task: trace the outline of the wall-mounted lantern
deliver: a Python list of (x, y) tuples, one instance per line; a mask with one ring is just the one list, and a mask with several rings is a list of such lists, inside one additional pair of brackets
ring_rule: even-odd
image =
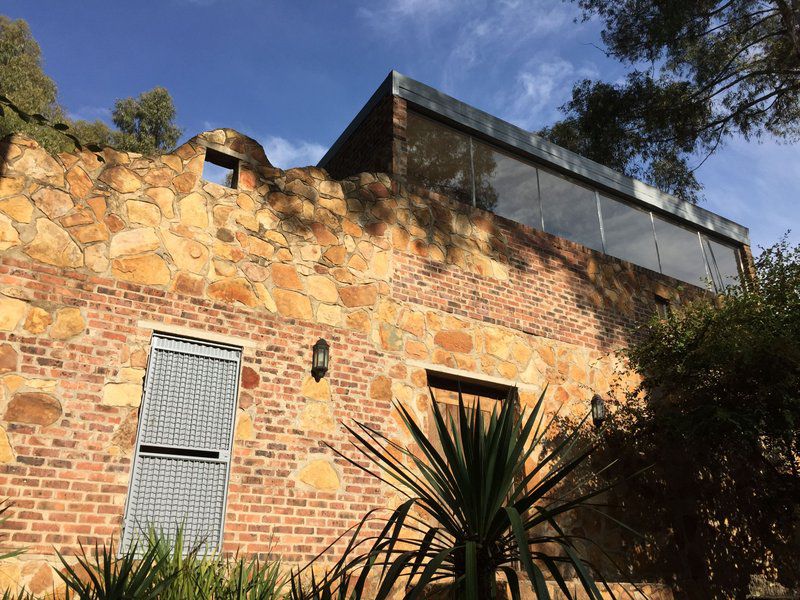
[(594, 425), (598, 428), (602, 425), (606, 418), (606, 409), (604, 400), (600, 395), (596, 394), (592, 397), (591, 404), (591, 412)]
[(327, 341), (323, 339), (320, 339), (314, 344), (313, 349), (312, 364), (311, 373), (315, 381), (319, 382), (322, 377), (324, 377), (328, 370), (329, 362), (329, 345)]

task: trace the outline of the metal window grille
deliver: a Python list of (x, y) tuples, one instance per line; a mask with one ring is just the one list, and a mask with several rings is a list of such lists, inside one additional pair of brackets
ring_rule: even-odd
[(205, 554), (219, 549), (222, 540), (241, 355), (240, 349), (154, 333), (139, 418), (136, 447), (122, 533), (121, 550), (144, 546), (151, 531), (173, 542), (178, 531), (182, 531), (184, 552), (194, 548)]

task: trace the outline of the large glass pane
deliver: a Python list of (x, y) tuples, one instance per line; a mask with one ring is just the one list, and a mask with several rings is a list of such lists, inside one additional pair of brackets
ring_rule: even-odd
[(407, 176), (409, 183), (426, 188), (462, 202), (472, 204), (472, 187), (470, 167), (470, 149), (468, 136), (409, 111), (407, 123)]
[(712, 279), (716, 290), (721, 291), (730, 286), (738, 285), (739, 281), (739, 277), (738, 256), (736, 248), (720, 243), (711, 239), (704, 235), (703, 238), (703, 247), (705, 256)]
[(476, 204), (480, 207), (517, 222), (541, 229), (541, 214), (539, 206), (537, 174), (536, 168), (487, 145), (473, 140), (473, 161), (475, 177)]
[(539, 180), (544, 226), (545, 231), (582, 244), (591, 248), (602, 251), (602, 241), (597, 210), (595, 192), (557, 174), (539, 169)]
[(606, 252), (609, 254), (655, 271), (659, 271), (658, 258), (650, 213), (613, 199), (600, 195), (601, 213), (605, 238)]
[(666, 221), (654, 215), (655, 228), (660, 260), (663, 273), (684, 281), (706, 288), (708, 278), (697, 231), (692, 231)]

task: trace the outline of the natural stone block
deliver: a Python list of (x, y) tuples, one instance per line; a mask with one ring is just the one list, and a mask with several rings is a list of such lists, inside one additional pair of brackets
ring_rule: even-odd
[(331, 246), (323, 255), (331, 264), (336, 265), (343, 265), (347, 252), (346, 248), (342, 245), (337, 245), (335, 246)]
[(83, 263), (83, 254), (77, 245), (63, 229), (48, 219), (40, 218), (36, 222), (36, 233), (32, 241), (23, 249), (27, 254), (38, 261), (61, 267), (80, 267)]
[(61, 406), (58, 400), (51, 395), (39, 392), (22, 392), (14, 395), (9, 403), (4, 416), (5, 420), (11, 422), (46, 426), (55, 423), (62, 414)]
[(232, 303), (238, 302), (250, 307), (257, 306), (259, 301), (246, 278), (239, 277), (237, 278), (227, 278), (211, 283), (208, 287), (207, 293), (210, 298)]
[(209, 250), (199, 242), (175, 235), (165, 231), (163, 234), (164, 243), (173, 260), (174, 263), (179, 269), (188, 271), (198, 274), (205, 274), (209, 256)]
[(108, 230), (104, 223), (93, 223), (88, 225), (73, 228), (71, 232), (78, 241), (84, 244), (108, 240)]
[(160, 247), (160, 241), (154, 229), (152, 228), (138, 228), (120, 232), (112, 237), (110, 245), (110, 257), (115, 258), (121, 256), (138, 254), (155, 250)]
[(314, 298), (322, 302), (331, 303), (336, 303), (339, 299), (339, 295), (336, 284), (327, 277), (320, 275), (312, 275), (307, 278), (307, 286), (309, 295)]
[(15, 459), (13, 448), (6, 432), (4, 428), (0, 427), (0, 464), (7, 464), (13, 462)]
[(14, 227), (11, 220), (4, 215), (0, 215), (0, 250), (6, 250), (12, 247), (19, 245), (20, 241), (18, 232)]
[(34, 206), (25, 196), (17, 195), (0, 201), (0, 213), (4, 214), (13, 220), (20, 222), (27, 223), (31, 221)]
[(387, 377), (382, 375), (374, 378), (370, 385), (370, 398), (383, 401), (392, 401), (392, 389), (391, 380)]
[(463, 331), (453, 330), (444, 330), (436, 333), (434, 340), (435, 344), (448, 351), (466, 353), (471, 352), (473, 348), (473, 341), (471, 336)]
[(107, 167), (98, 179), (111, 187), (121, 193), (129, 193), (134, 192), (140, 188), (141, 184), (136, 174), (126, 167), (121, 165)]
[(335, 326), (341, 325), (343, 317), (343, 312), (340, 306), (328, 304), (319, 304), (317, 308), (316, 319), (319, 323)]
[(274, 285), (282, 288), (298, 290), (302, 290), (302, 285), (295, 269), (293, 265), (278, 263), (274, 263), (271, 267), (271, 275)]
[(167, 264), (162, 257), (155, 254), (144, 254), (144, 255), (114, 259), (112, 263), (112, 272), (115, 277), (131, 282), (152, 285), (166, 285), (170, 280), (170, 272)]
[(107, 383), (103, 389), (102, 404), (110, 406), (122, 406), (137, 407), (141, 404), (142, 390), (142, 383)]
[(84, 331), (86, 324), (78, 308), (69, 307), (60, 309), (56, 312), (55, 321), (50, 330), (50, 336), (55, 339), (66, 339), (78, 335)]
[(52, 319), (47, 311), (39, 307), (31, 307), (23, 325), (24, 329), (30, 333), (36, 334), (44, 332), (51, 323)]
[(11, 345), (7, 343), (0, 345), (0, 373), (5, 373), (17, 370), (17, 353)]
[(206, 229), (209, 223), (207, 207), (205, 198), (201, 194), (194, 192), (178, 202), (181, 224)]
[(80, 166), (75, 166), (66, 174), (66, 180), (69, 185), (69, 190), (72, 195), (77, 198), (82, 198), (88, 194), (93, 187), (93, 182), (86, 172)]
[(301, 395), (314, 400), (323, 401), (330, 401), (331, 397), (331, 392), (329, 380), (323, 377), (318, 383), (313, 377), (308, 376), (304, 381), (301, 388)]
[(260, 378), (258, 374), (255, 370), (248, 366), (244, 366), (242, 369), (241, 380), (241, 384), (244, 389), (252, 389), (257, 388), (260, 382)]
[(86, 266), (93, 271), (97, 273), (104, 273), (110, 265), (107, 254), (107, 245), (103, 244), (95, 244), (85, 248), (84, 255)]
[(360, 285), (346, 286), (339, 289), (339, 293), (345, 306), (349, 307), (372, 306), (377, 301), (378, 289), (376, 284), (367, 284), (365, 285)]
[(282, 315), (286, 317), (309, 320), (313, 318), (312, 308), (309, 300), (304, 294), (279, 288), (274, 290), (274, 298), (277, 310)]
[(338, 243), (338, 237), (333, 234), (324, 224), (315, 222), (310, 225), (312, 231), (318, 243), (322, 246), (326, 246), (336, 244)]
[(17, 194), (23, 190), (25, 186), (25, 179), (22, 175), (17, 177), (0, 177), (0, 197), (4, 197)]
[(159, 226), (161, 219), (161, 213), (158, 207), (154, 204), (147, 202), (136, 200), (128, 200), (126, 204), (129, 222), (135, 224), (139, 224), (149, 226)]
[(26, 303), (18, 299), (5, 297), (0, 297), (0, 331), (13, 331), (17, 326), (25, 314), (27, 307)]
[(240, 408), (237, 412), (237, 416), (235, 430), (235, 440), (240, 441), (254, 440), (256, 437), (252, 417), (248, 412)]
[(158, 206), (164, 217), (171, 220), (174, 216), (174, 201), (175, 195), (173, 191), (168, 188), (162, 187), (155, 187), (147, 190), (146, 193)]
[(340, 480), (338, 475), (331, 464), (325, 460), (318, 459), (311, 462), (300, 470), (298, 479), (305, 484), (322, 491), (335, 491), (339, 489), (340, 485)]
[(333, 433), (336, 429), (336, 424), (329, 403), (311, 401), (307, 403), (300, 418), (300, 428), (304, 431), (314, 431), (326, 433)]

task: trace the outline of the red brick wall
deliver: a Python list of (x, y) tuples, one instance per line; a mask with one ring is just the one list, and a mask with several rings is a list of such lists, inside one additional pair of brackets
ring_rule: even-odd
[[(586, 412), (592, 393), (608, 391), (614, 364), (609, 352), (629, 340), (634, 324), (653, 313), (655, 293), (678, 301), (694, 288), (444, 198), (411, 194), (385, 176), (366, 173), (338, 182), (317, 168), (280, 171), (265, 164), (240, 178), (236, 191), (202, 181), (203, 143), (233, 144), (241, 134), (219, 130), (199, 136), (170, 155), (151, 159), (105, 151), (105, 163), (86, 153), (51, 157), (24, 137), (0, 148), (7, 158), (0, 180), (0, 489), (17, 504), (9, 524), (11, 545), (30, 549), (17, 563), (23, 580), (30, 583), (44, 561), (54, 564), (53, 548), (70, 554), (78, 544), (118, 535), (128, 487), (143, 373), (154, 321), (164, 328), (188, 327), (199, 337), (216, 333), (243, 341), (243, 371), (225, 531), (225, 549), (280, 554), (288, 564), (308, 561), (369, 509), (397, 502), (395, 495), (336, 456), (326, 445), (351, 453), (342, 422), (361, 420), (406, 443), (390, 407), (393, 399), (406, 403), (424, 422), (427, 412), (425, 367), (457, 369), (475, 376), (519, 382), (523, 404), (549, 384), (552, 406), (566, 404), (577, 413)], [(309, 381), (311, 347), (320, 336), (331, 342), (331, 368), (320, 387)], [(330, 489), (302, 475), (309, 464), (325, 464), (335, 475)]]

